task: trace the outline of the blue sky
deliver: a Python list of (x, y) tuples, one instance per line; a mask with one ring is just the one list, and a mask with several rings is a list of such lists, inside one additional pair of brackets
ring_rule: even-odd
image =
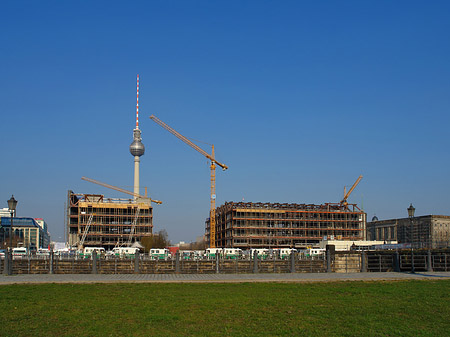
[(417, 215), (434, 214), (450, 215), (449, 136), (450, 113), (450, 3), (446, 1), (138, 1), (3, 1), (0, 9), (0, 142), (2, 150), (0, 172), (0, 207), (5, 207), (12, 193), (18, 201), (18, 216), (44, 217), (55, 241), (64, 234), (64, 207), (68, 189), (81, 193), (102, 193), (112, 197), (125, 196), (81, 180), (82, 175), (132, 190), (133, 180), (133, 158), (129, 152), (134, 124), (136, 100), (136, 75), (140, 74), (140, 124), (146, 152), (141, 159), (141, 186), (148, 186), (151, 196), (164, 202), (154, 209), (154, 230), (166, 229), (172, 241), (191, 241), (204, 233), (204, 223), (209, 211), (209, 167), (205, 158), (147, 118), (153, 114), (187, 137), (215, 144), (217, 160), (229, 166), (228, 172), (217, 171), (217, 205), (229, 201), (320, 203), (337, 202), (342, 198), (344, 186), (351, 186), (361, 173), (364, 177), (348, 200), (363, 206), (370, 219), (375, 214), (381, 219), (407, 216), (406, 208), (413, 202)]

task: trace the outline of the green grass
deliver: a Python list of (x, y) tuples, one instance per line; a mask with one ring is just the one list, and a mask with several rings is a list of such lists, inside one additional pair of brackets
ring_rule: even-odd
[(240, 284), (222, 283), (188, 284), (67, 284), (11, 285), (0, 286), (0, 336), (191, 336), (272, 336), (277, 335), (300, 336), (450, 336), (450, 280), (445, 280), (431, 281), (308, 283), (244, 283)]

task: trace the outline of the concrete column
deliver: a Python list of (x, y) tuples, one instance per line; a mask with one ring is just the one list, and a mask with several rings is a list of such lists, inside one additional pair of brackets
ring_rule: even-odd
[(54, 255), (53, 250), (50, 251), (49, 260), (49, 274), (54, 274), (54, 270), (53, 266), (54, 262), (53, 263), (54, 259)]
[(13, 259), (12, 248), (9, 248), (8, 257), (8, 275), (12, 275), (13, 273)]
[(335, 247), (334, 245), (326, 245), (326, 250), (327, 268), (327, 272), (330, 273), (332, 272), (332, 260), (334, 259)]
[(140, 272), (139, 267), (140, 257), (140, 253), (138, 250), (135, 254), (134, 267), (134, 272), (135, 274), (139, 274)]
[(7, 251), (5, 253), (3, 269), (3, 274), (5, 275), (9, 275), (9, 255)]
[(430, 249), (428, 249), (427, 260), (427, 270), (428, 272), (432, 272), (433, 271), (432, 260), (432, 254)]
[(179, 273), (181, 272), (180, 259), (180, 253), (181, 252), (177, 251), (175, 257), (175, 273)]
[(393, 268), (395, 272), (400, 272), (400, 256), (398, 251), (396, 251), (393, 257)]
[(327, 266), (327, 273), (331, 273), (332, 271), (331, 260), (331, 256), (329, 252), (327, 250), (326, 254)]
[(361, 272), (367, 272), (366, 257), (366, 252), (363, 250), (361, 254)]
[(92, 274), (96, 274), (98, 273), (97, 266), (97, 255), (96, 251), (93, 251), (92, 254)]
[(254, 259), (253, 268), (253, 273), (257, 273), (259, 272), (258, 269), (258, 256), (257, 252), (254, 252), (253, 261)]
[(218, 274), (220, 272), (219, 269), (219, 255), (217, 251), (215, 256), (216, 260), (216, 273)]
[(296, 271), (296, 259), (297, 253), (293, 251), (291, 253), (290, 259), (291, 261), (290, 266), (290, 271), (291, 273), (295, 273)]

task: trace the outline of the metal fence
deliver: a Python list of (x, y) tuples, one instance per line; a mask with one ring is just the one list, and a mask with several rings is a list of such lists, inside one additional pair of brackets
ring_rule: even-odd
[[(27, 256), (13, 259), (11, 274), (127, 274), (131, 273), (154, 274), (168, 274), (172, 273), (189, 274), (222, 273), (318, 273), (327, 272), (348, 273), (357, 272), (373, 272), (450, 271), (450, 250), (405, 250), (403, 251), (374, 251), (352, 252), (335, 252), (317, 257), (309, 257), (295, 253), (284, 259), (273, 257), (261, 258), (256, 256), (252, 258), (247, 256), (231, 259), (221, 257), (196, 259), (183, 259), (178, 255), (172, 258), (156, 259), (141, 254), (131, 257), (124, 258), (92, 255), (88, 258), (56, 256), (52, 254), (48, 256)], [(2, 257), (0, 263), (0, 272), (7, 275), (7, 258)]]
[[(137, 273), (150, 274), (161, 274), (174, 273), (193, 274), (216, 273), (280, 273), (303, 272), (326, 272), (325, 258), (306, 257), (295, 254), (283, 259), (274, 257), (262, 259), (255, 256), (255, 258), (244, 257), (229, 259), (219, 256), (215, 258), (189, 259), (181, 259), (179, 255), (172, 258), (155, 259), (141, 254), (135, 256), (122, 258), (107, 256), (98, 256), (94, 254), (88, 258), (82, 258), (78, 256), (68, 257), (52, 256), (29, 256), (13, 259), (12, 264), (12, 274), (121, 274)], [(7, 260), (2, 260), (0, 264), (1, 273), (6, 271)]]

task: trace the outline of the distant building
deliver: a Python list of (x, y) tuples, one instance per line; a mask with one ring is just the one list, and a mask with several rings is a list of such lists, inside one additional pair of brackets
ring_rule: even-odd
[[(216, 209), (216, 246), (224, 248), (297, 248), (318, 247), (322, 239), (335, 239), (356, 241), (365, 239), (366, 227), (366, 213), (358, 208), (355, 204), (349, 204), (345, 206), (341, 204), (328, 203), (320, 205), (307, 204), (232, 202), (227, 202)], [(206, 243), (210, 243), (210, 222), (207, 218), (205, 231)]]
[[(38, 248), (47, 248), (50, 242), (50, 237), (47, 231), (44, 231), (42, 227), (32, 218), (17, 217), (13, 218), (12, 237), (13, 247), (25, 247), (31, 250), (34, 250)], [(9, 247), (10, 238), (9, 238), (11, 222), (11, 217), (0, 217), (0, 244), (1, 248)]]
[(450, 247), (450, 216), (438, 215), (424, 215), (426, 216), (413, 217), (412, 219), (408, 218), (391, 219), (385, 220), (372, 219), (373, 221), (367, 223), (367, 236), (368, 240), (389, 241), (397, 241), (400, 243), (412, 243), (413, 247), (418, 248), (428, 248), (437, 249)]

